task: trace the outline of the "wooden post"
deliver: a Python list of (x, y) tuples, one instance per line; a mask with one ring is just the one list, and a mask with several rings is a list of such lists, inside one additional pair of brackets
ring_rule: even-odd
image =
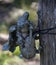
[[(38, 19), (39, 29), (43, 29), (55, 27), (56, 25), (56, 0), (39, 0), (39, 4), (38, 13)], [(56, 65), (56, 35), (46, 34), (40, 34), (40, 46), (44, 47), (43, 48), (43, 49), (40, 53), (40, 65)], [(52, 29), (54, 30), (52, 30), (48, 31), (53, 33), (56, 32), (56, 29)]]

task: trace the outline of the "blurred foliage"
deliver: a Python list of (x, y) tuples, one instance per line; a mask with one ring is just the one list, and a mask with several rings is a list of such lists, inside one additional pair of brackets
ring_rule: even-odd
[(31, 3), (33, 2), (37, 2), (37, 0), (14, 0), (13, 4), (17, 7), (21, 7), (19, 8), (24, 7), (26, 7), (24, 6), (30, 7)]
[[(18, 57), (19, 56), (13, 55), (11, 52), (7, 51), (3, 51), (5, 52), (0, 52), (0, 65), (30, 65), (26, 62), (27, 60), (26, 59)], [(40, 56), (38, 53), (35, 58), (37, 58), (38, 61), (40, 57)], [(25, 60), (26, 60), (26, 61), (25, 62)], [(35, 61), (35, 60), (34, 59), (34, 61)], [(31, 62), (32, 64), (32, 61)], [(36, 60), (36, 62), (37, 62), (37, 61)]]
[[(16, 61), (19, 61), (20, 60), (19, 56), (20, 54), (20, 50), (18, 46), (17, 46), (14, 52), (13, 53), (9, 51), (4, 51), (0, 52), (0, 65), (8, 65), (11, 63), (13, 65), (14, 65), (14, 62), (16, 65)], [(16, 60), (12, 59), (15, 57), (16, 54), (18, 57), (18, 60)], [(7, 63), (7, 61), (9, 61), (8, 64)], [(15, 58), (16, 59), (17, 59), (17, 57)], [(10, 62), (10, 63), (9, 64), (9, 62)]]
[[(12, 1), (11, 0), (7, 0), (7, 2), (6, 2), (6, 0), (2, 0), (0, 1), (0, 6), (2, 4), (2, 5), (5, 5), (5, 7), (9, 6), (9, 5), (14, 5), (15, 7), (19, 7), (20, 8), (24, 6), (27, 6), (28, 7), (30, 6), (32, 2), (37, 2), (38, 0), (12, 0)], [(7, 3), (7, 2), (9, 2)], [(8, 5), (6, 6), (6, 5)], [(10, 1), (11, 1), (11, 2)], [(4, 2), (4, 3), (3, 3)]]
[[(28, 62), (26, 62), (28, 60), (25, 59), (23, 57), (22, 59), (17, 56), (13, 55), (12, 54), (11, 52), (7, 51), (3, 52), (0, 52), (0, 65), (29, 65)], [(40, 60), (39, 59), (40, 57), (38, 53), (35, 58), (38, 59), (36, 60), (37, 63), (39, 62), (37, 60)], [(33, 63), (35, 61), (35, 60), (34, 59)], [(26, 60), (26, 61), (23, 61), (25, 60)], [(32, 61), (30, 62), (32, 63)]]
[(0, 24), (0, 33), (4, 32), (2, 33), (8, 33), (8, 24), (5, 22), (1, 23)]
[(12, 56), (14, 55), (12, 53), (8, 51), (3, 51), (5, 52), (0, 52), (0, 65), (19, 65), (22, 61), (23, 63), (23, 60), (16, 56)]
[(32, 10), (30, 10), (30, 13), (29, 20), (34, 21), (32, 22), (36, 23), (36, 19), (37, 15), (36, 11)]

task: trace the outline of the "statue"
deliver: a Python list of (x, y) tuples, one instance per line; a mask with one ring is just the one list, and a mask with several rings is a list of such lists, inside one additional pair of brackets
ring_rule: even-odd
[(32, 38), (32, 33), (34, 29), (35, 26), (33, 25), (31, 21), (28, 20), (29, 14), (28, 12), (25, 12), (23, 16), (21, 17), (17, 23), (17, 43), (20, 47), (22, 55), (26, 58), (28, 59), (34, 57), (36, 52), (35, 41), (33, 37)]
[[(16, 25), (12, 25), (9, 30), (9, 49), (12, 53), (14, 51), (16, 46), (19, 46), (21, 51), (21, 53), (23, 56), (24, 57), (28, 59), (33, 58), (35, 56), (36, 52), (35, 39), (39, 38), (35, 35), (37, 34), (34, 34), (35, 29), (36, 29), (34, 24), (32, 24), (34, 23), (28, 20), (29, 16), (29, 14), (30, 13), (26, 12), (22, 15), (24, 16), (19, 17), (18, 21), (17, 21)], [(37, 51), (38, 53), (38, 50)]]

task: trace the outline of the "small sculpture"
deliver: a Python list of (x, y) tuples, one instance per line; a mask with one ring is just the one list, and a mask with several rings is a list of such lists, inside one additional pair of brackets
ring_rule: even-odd
[(20, 46), (21, 52), (24, 57), (28, 59), (34, 57), (36, 53), (35, 41), (33, 37), (32, 36), (33, 31), (35, 27), (32, 22), (28, 20), (29, 14), (28, 12), (25, 12), (23, 16), (18, 20), (17, 25), (17, 44)]
[(36, 34), (34, 34), (35, 30), (35, 25), (33, 24), (34, 23), (28, 20), (29, 16), (29, 14), (30, 13), (26, 12), (22, 15), (24, 16), (19, 17), (18, 21), (17, 21), (16, 25), (12, 25), (9, 30), (9, 49), (12, 53), (14, 51), (16, 46), (19, 46), (21, 51), (21, 53), (23, 56), (24, 57), (28, 59), (33, 58), (35, 56), (36, 52), (35, 39), (39, 37), (36, 36)]

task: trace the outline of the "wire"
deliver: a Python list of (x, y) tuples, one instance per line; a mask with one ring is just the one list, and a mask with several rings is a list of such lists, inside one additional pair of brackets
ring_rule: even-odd
[(52, 33), (54, 32), (48, 32), (55, 29), (56, 29), (56, 27), (51, 27), (53, 28), (41, 29), (36, 29), (35, 33), (33, 34), (47, 34), (56, 35), (56, 32)]

